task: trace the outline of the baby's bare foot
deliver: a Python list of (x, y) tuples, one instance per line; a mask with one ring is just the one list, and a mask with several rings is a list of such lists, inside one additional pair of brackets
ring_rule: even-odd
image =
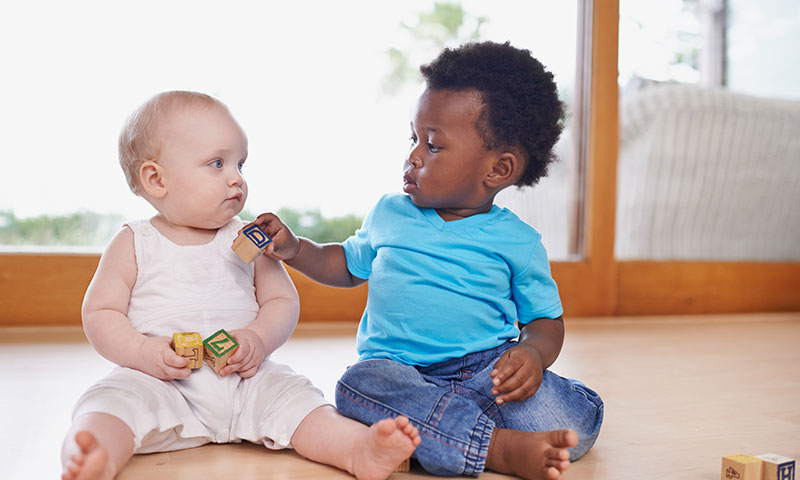
[(570, 430), (557, 430), (539, 433), (533, 433), (497, 428), (493, 431), (486, 462), (486, 468), (503, 473), (512, 474), (530, 480), (560, 480), (570, 464), (568, 448), (575, 446), (578, 441), (577, 434)]
[(353, 457), (353, 474), (360, 480), (383, 480), (389, 477), (398, 465), (409, 458), (421, 440), (417, 428), (412, 425), (406, 417), (384, 419), (374, 424), (365, 431), (360, 441), (360, 447)]
[(112, 476), (109, 471), (108, 451), (100, 446), (93, 434), (87, 431), (80, 431), (75, 436), (75, 440), (80, 449), (80, 452), (72, 456), (69, 461), (65, 466), (62, 475), (62, 480), (82, 480), (111, 479)]

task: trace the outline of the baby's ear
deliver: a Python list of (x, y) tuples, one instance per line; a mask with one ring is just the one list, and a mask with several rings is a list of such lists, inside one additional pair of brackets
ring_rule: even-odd
[(501, 189), (513, 184), (518, 178), (521, 172), (522, 165), (520, 157), (510, 152), (503, 152), (496, 156), (491, 170), (485, 180), (487, 187), (495, 189)]
[(162, 198), (166, 195), (167, 191), (163, 176), (164, 172), (162, 167), (153, 161), (145, 161), (139, 169), (139, 179), (142, 189), (150, 196), (154, 198)]

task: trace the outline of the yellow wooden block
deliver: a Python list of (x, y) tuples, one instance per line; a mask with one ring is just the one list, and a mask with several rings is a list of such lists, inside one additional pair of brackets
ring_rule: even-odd
[(249, 263), (253, 261), (256, 257), (262, 253), (271, 240), (264, 231), (255, 224), (252, 224), (245, 227), (234, 240), (231, 248), (244, 262)]
[(192, 369), (197, 369), (202, 367), (203, 363), (203, 345), (201, 335), (197, 332), (180, 332), (173, 334), (173, 340), (175, 352), (179, 355), (189, 360), (188, 367)]
[(204, 347), (204, 360), (218, 373), (226, 366), (229, 358), (235, 352), (239, 345), (237, 341), (225, 330), (221, 329), (213, 334), (203, 341)]
[(775, 454), (768, 453), (756, 456), (758, 458), (762, 460), (764, 464), (764, 480), (795, 480), (795, 460), (790, 458)]
[(722, 457), (722, 465), (721, 480), (762, 480), (763, 472), (763, 464), (762, 460), (752, 456), (744, 454), (735, 454)]

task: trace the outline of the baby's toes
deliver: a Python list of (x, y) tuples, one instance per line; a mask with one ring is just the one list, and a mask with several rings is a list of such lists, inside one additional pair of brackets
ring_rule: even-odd
[(545, 457), (550, 460), (557, 461), (565, 461), (569, 460), (570, 455), (569, 450), (561, 448), (548, 448), (545, 452)]

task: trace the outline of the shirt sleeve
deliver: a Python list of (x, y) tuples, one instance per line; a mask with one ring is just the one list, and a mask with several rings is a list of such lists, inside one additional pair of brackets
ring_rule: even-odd
[(540, 318), (556, 318), (563, 314), (563, 309), (555, 280), (551, 276), (550, 267), (545, 248), (539, 241), (533, 251), (527, 267), (512, 278), (512, 296), (518, 310), (518, 320), (521, 325), (525, 325), (531, 321)]
[(345, 253), (347, 266), (350, 273), (359, 278), (368, 279), (372, 270), (372, 262), (376, 255), (376, 251), (372, 244), (370, 237), (370, 232), (376, 206), (366, 215), (361, 227), (351, 236), (342, 243)]

